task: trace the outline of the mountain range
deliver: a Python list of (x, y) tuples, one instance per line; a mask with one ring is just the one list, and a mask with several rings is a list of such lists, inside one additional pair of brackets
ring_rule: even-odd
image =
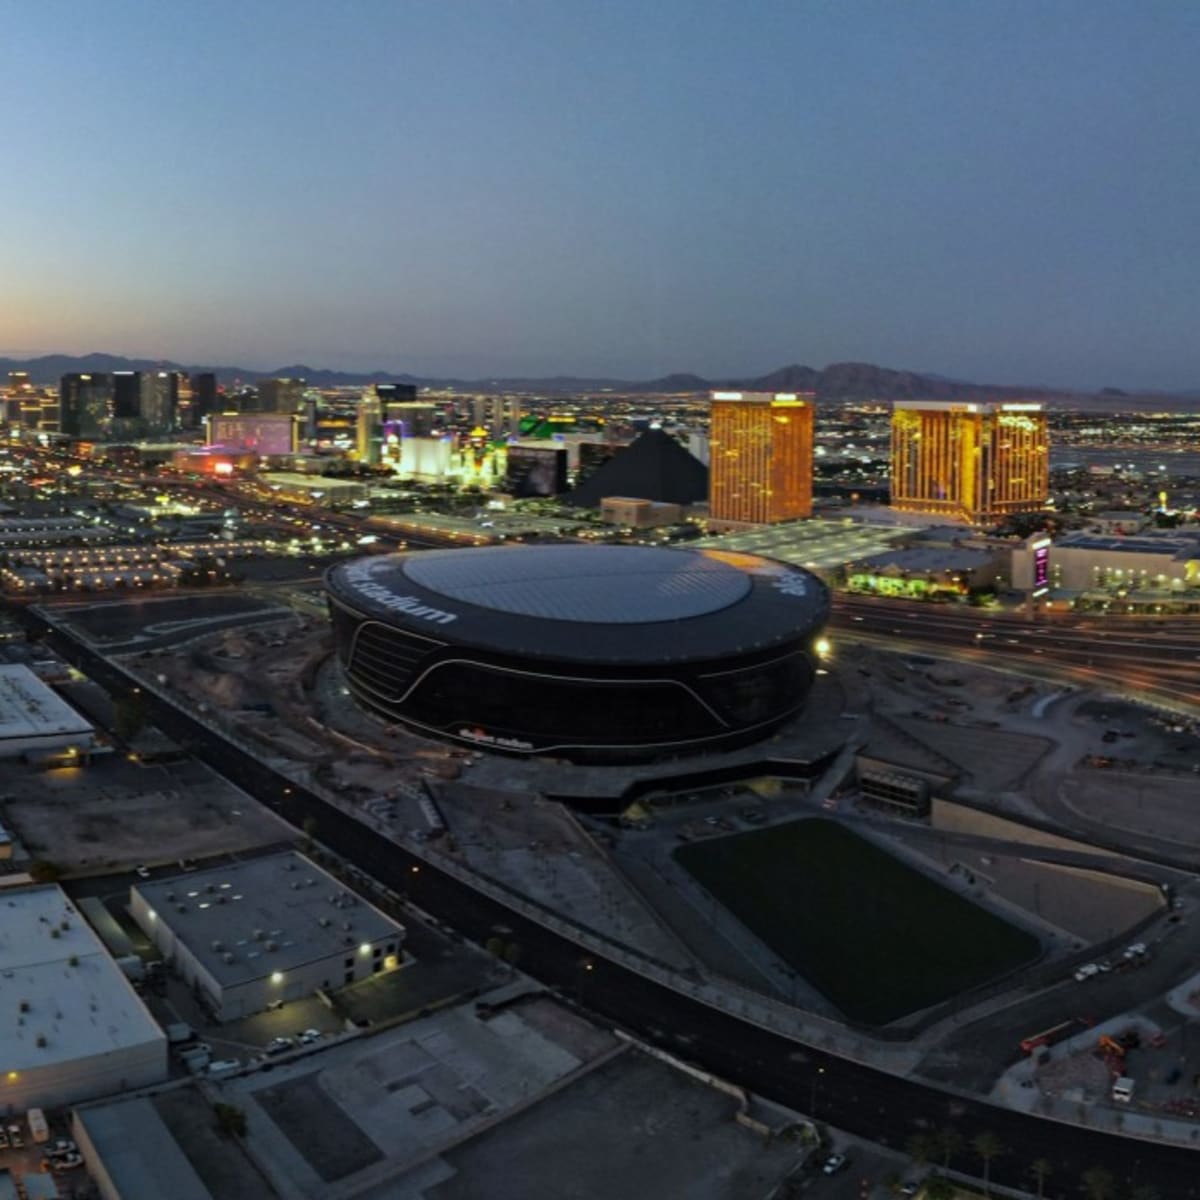
[(1093, 392), (1036, 387), (995, 386), (950, 379), (933, 373), (898, 370), (865, 363), (834, 363), (822, 369), (792, 364), (756, 377), (712, 379), (689, 373), (677, 373), (646, 381), (571, 376), (491, 378), (483, 379), (437, 378), (384, 371), (360, 373), (315, 368), (295, 363), (268, 372), (235, 366), (185, 365), (170, 361), (132, 358), (98, 352), (79, 356), (56, 354), (27, 359), (0, 358), (0, 376), (10, 371), (27, 371), (35, 384), (53, 384), (69, 372), (107, 372), (125, 370), (155, 370), (212, 371), (225, 386), (275, 377), (301, 377), (316, 387), (357, 386), (383, 381), (475, 393), (522, 392), (548, 395), (613, 393), (622, 394), (702, 394), (714, 389), (737, 389), (779, 392), (815, 392), (818, 400), (829, 402), (872, 400), (938, 399), (946, 400), (1031, 399), (1071, 408), (1107, 408), (1138, 407), (1167, 401), (1186, 408), (1200, 401), (1200, 391), (1180, 393), (1127, 392), (1112, 387)]

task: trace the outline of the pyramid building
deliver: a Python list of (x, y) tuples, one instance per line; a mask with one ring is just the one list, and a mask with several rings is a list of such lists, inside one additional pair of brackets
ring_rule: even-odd
[(708, 469), (673, 438), (660, 429), (654, 428), (647, 431), (606, 463), (581, 485), (565, 497), (565, 502), (573, 506), (598, 508), (605, 497), (621, 497), (684, 505), (705, 501), (708, 496)]

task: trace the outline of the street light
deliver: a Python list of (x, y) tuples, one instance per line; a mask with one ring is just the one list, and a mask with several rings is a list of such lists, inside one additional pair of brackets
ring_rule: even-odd
[(588, 974), (594, 971), (595, 967), (595, 963), (589, 959), (584, 959), (577, 962), (576, 979), (576, 1002), (581, 1005), (583, 1002), (583, 984)]
[(817, 1068), (817, 1070), (812, 1079), (811, 1092), (810, 1113), (810, 1117), (815, 1119), (816, 1115), (817, 1095), (818, 1084), (821, 1076), (823, 1076), (826, 1069), (822, 1066)]

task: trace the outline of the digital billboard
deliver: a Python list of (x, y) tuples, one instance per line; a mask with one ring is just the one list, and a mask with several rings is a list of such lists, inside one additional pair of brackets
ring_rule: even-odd
[(515, 444), (509, 446), (507, 453), (507, 471), (504, 488), (517, 498), (560, 495), (567, 490), (568, 453), (566, 447), (534, 447)]
[(1049, 546), (1044, 545), (1034, 549), (1033, 578), (1033, 585), (1035, 589), (1049, 587)]
[(251, 451), (260, 455), (291, 455), (297, 450), (297, 427), (294, 415), (290, 413), (240, 413), (210, 414), (209, 423), (208, 445), (231, 451)]

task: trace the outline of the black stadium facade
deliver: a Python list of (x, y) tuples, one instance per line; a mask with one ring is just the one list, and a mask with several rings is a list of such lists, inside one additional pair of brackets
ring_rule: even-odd
[(346, 683), (358, 701), (383, 716), (439, 738), (512, 754), (546, 754), (581, 762), (625, 762), (735, 747), (763, 737), (800, 712), (811, 683), (817, 659), (814, 644), (828, 616), (829, 596), (821, 581), (802, 570), (759, 556), (707, 550), (614, 546), (550, 545), (423, 551), (372, 557), (336, 565), (325, 575), (332, 620)]

